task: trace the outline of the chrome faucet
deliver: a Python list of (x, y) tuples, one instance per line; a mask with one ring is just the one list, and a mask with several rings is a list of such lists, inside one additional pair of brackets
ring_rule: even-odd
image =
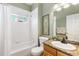
[(66, 36), (62, 38), (64, 39), (61, 41), (61, 42), (65, 44), (67, 44), (67, 41), (68, 37)]

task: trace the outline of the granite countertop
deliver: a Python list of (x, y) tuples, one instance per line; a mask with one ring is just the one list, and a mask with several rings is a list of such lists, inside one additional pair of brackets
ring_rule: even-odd
[(45, 42), (43, 43), (49, 46), (58, 50), (70, 56), (79, 56), (79, 45), (75, 45), (73, 44), (76, 48), (76, 50), (68, 51), (70, 50), (64, 50), (53, 46), (51, 43), (53, 40), (48, 40)]

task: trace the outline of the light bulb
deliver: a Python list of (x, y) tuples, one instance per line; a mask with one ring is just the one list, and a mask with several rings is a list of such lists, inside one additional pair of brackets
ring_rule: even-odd
[(64, 3), (63, 8), (66, 8), (70, 7), (70, 4), (65, 4)]
[(56, 3), (53, 8), (56, 9), (59, 7), (58, 3), (57, 5)]
[(61, 11), (61, 8), (57, 8), (56, 11)]

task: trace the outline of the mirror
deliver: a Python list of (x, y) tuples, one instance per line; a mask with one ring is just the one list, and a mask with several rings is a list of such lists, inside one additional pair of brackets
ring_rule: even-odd
[(43, 30), (42, 34), (45, 35), (49, 35), (49, 14), (45, 15), (42, 17), (42, 32)]
[(55, 11), (54, 14), (56, 17), (56, 32), (57, 34), (61, 33), (62, 34), (66, 34), (68, 36), (68, 40), (79, 42), (79, 4), (73, 4), (75, 5), (71, 4), (70, 5), (68, 8), (61, 8), (63, 9), (59, 11)]

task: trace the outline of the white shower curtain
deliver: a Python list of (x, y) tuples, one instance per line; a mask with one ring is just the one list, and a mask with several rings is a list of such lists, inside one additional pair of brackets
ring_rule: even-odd
[(68, 39), (71, 40), (79, 42), (79, 14), (75, 14), (67, 16), (66, 22), (67, 32)]

